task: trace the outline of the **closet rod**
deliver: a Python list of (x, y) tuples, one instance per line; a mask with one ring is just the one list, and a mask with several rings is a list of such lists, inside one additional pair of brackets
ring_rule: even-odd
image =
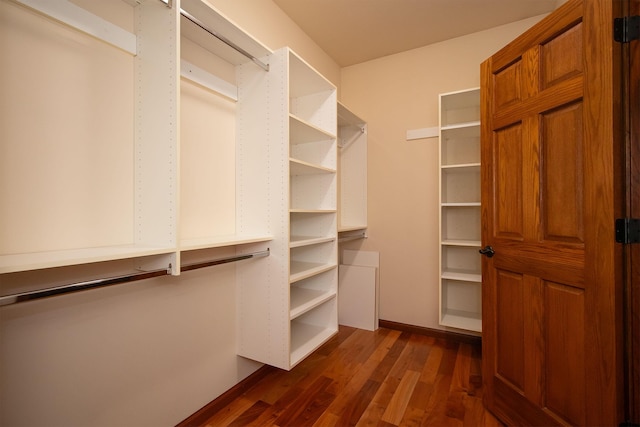
[(248, 52), (236, 45), (232, 42), (214, 31), (207, 28), (204, 24), (184, 10), (180, 8), (180, 14), (187, 19), (199, 27), (206, 32), (213, 36), (227, 45), (240, 53), (244, 56), (250, 59), (257, 65), (266, 71), (269, 71), (269, 65), (264, 63), (252, 55)]
[(9, 295), (0, 297), (0, 306), (8, 305), (50, 297), (74, 292), (130, 282), (140, 280), (161, 276), (169, 274), (169, 270), (165, 268), (161, 269), (138, 273), (108, 278), (99, 279), (59, 286), (41, 290)]
[(367, 238), (366, 232), (362, 232), (357, 234), (344, 236), (339, 238), (338, 241), (340, 243), (347, 241), (355, 240), (359, 239), (363, 239)]
[(366, 131), (364, 127), (360, 127), (360, 133), (356, 133), (346, 142), (339, 143), (339, 148), (344, 149), (358, 139), (361, 135), (366, 133)]
[[(48, 297), (71, 293), (86, 290), (118, 284), (126, 283), (170, 274), (171, 265), (167, 268), (160, 269), (108, 278), (99, 279), (59, 286), (41, 290), (9, 295), (0, 297), (0, 306), (10, 305), (22, 302), (31, 301)], [(233, 256), (182, 266), (180, 271), (188, 271), (211, 266), (253, 258), (269, 256), (269, 249), (258, 252)]]
[(266, 250), (252, 253), (244, 254), (228, 257), (197, 263), (190, 264), (181, 266), (181, 272), (183, 272), (212, 266), (238, 261), (252, 258), (267, 257), (270, 253), (269, 249)]

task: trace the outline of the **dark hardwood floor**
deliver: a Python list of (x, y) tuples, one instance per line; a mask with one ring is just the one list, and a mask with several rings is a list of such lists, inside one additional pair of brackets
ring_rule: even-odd
[(502, 426), (482, 405), (481, 354), (480, 345), (449, 341), (420, 334), (383, 328), (373, 332), (341, 326), (338, 334), (290, 372), (268, 367), (261, 368), (257, 382), (235, 394), (233, 399), (218, 400), (183, 422), (181, 426), (356, 426), (374, 425), (379, 426)]

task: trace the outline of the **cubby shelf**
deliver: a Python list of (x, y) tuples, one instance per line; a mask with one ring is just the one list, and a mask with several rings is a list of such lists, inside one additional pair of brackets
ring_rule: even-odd
[(324, 290), (309, 289), (300, 287), (292, 286), (290, 297), (290, 319), (292, 320), (333, 298), (337, 295), (335, 293)]
[(477, 250), (480, 246), (480, 124), (478, 120), (480, 113), (479, 88), (440, 95), (440, 143), (439, 147), (440, 177), (440, 284), (439, 292), (440, 325), (475, 332), (481, 332), (481, 286), (480, 256)]
[(337, 263), (321, 263), (311, 262), (295, 261), (291, 261), (290, 270), (290, 283), (294, 283), (301, 280), (314, 276), (337, 267)]

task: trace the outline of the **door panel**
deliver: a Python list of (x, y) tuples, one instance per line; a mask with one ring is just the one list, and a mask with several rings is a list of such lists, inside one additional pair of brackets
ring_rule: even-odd
[[(546, 382), (545, 386), (546, 406), (549, 410), (572, 425), (585, 425), (585, 367), (583, 355), (585, 354), (584, 319), (584, 294), (583, 290), (555, 283), (545, 282), (545, 306), (546, 344), (546, 370), (545, 374)], [(571, 399), (566, 398), (571, 395)]]
[(622, 420), (621, 369), (620, 252), (613, 239), (615, 217), (620, 211), (619, 201), (622, 179), (615, 164), (622, 137), (615, 132), (619, 112), (614, 94), (616, 57), (611, 36), (614, 8), (611, 0), (571, 0), (482, 64), (481, 90), (482, 118), (482, 242), (495, 248), (495, 257), (483, 259), (483, 375), (486, 406), (508, 425), (616, 425)]
[(522, 159), (519, 142), (522, 134), (520, 123), (495, 131), (495, 142), (496, 146), (494, 159), (497, 176), (496, 183), (496, 203), (495, 207), (496, 229), (496, 235), (503, 238), (521, 240), (524, 236), (523, 224), (522, 195), (523, 182), (521, 178), (522, 170)]
[(497, 354), (496, 365), (496, 371), (502, 380), (509, 383), (515, 389), (521, 392), (524, 390), (524, 359), (524, 319), (522, 311), (524, 304), (524, 298), (523, 275), (501, 270), (497, 274), (497, 346), (502, 350)]
[(540, 82), (542, 90), (552, 87), (560, 82), (569, 78), (575, 75), (579, 75), (583, 72), (582, 51), (582, 22), (578, 21), (575, 25), (564, 31), (541, 46), (542, 53), (541, 58), (541, 77)]
[(584, 231), (583, 214), (584, 208), (582, 191), (583, 185), (582, 114), (583, 116), (582, 102), (575, 102), (541, 114), (541, 118), (542, 170), (541, 174), (543, 222), (542, 227), (544, 239), (548, 241), (568, 242), (582, 245), (584, 241)]

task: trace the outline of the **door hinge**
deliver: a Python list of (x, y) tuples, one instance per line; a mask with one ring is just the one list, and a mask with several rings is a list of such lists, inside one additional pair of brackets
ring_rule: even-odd
[(622, 43), (628, 43), (631, 41), (636, 40), (640, 38), (640, 16), (629, 16), (621, 18), (614, 18), (614, 41)]
[(632, 218), (622, 218), (616, 219), (615, 226), (616, 242), (626, 244), (636, 243), (640, 243), (640, 219)]

